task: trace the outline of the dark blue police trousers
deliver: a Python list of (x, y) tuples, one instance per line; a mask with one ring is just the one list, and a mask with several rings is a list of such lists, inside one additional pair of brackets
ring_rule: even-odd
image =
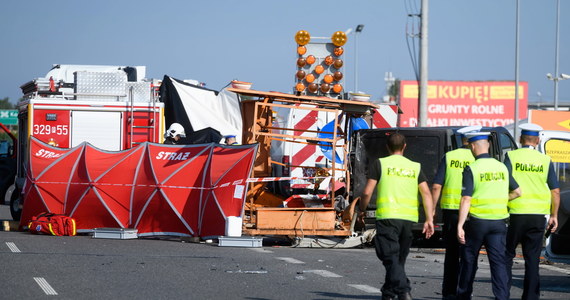
[(506, 244), (507, 224), (506, 219), (500, 220), (488, 220), (471, 217), (464, 225), (466, 244), (461, 246), (460, 273), (457, 294), (457, 299), (471, 299), (473, 288), (473, 284), (478, 266), (477, 265), (479, 252), (483, 244), (486, 249), (491, 271), (492, 290), (496, 300), (508, 300), (510, 293), (508, 283), (508, 275), (506, 263)]
[(544, 215), (516, 214), (510, 215), (510, 222), (508, 231), (506, 244), (507, 248), (507, 261), (509, 284), (511, 287), (513, 258), (515, 257), (517, 245), (521, 243), (523, 255), (525, 262), (525, 270), (522, 300), (532, 300), (540, 298), (540, 282), (539, 271), (540, 255), (542, 250), (543, 236), (545, 231), (546, 219)]
[(444, 270), (442, 288), (442, 296), (445, 297), (456, 295), (459, 273), (459, 269), (460, 245), (457, 238), (458, 210), (446, 209), (442, 209), (443, 223), (442, 231), (445, 250)]

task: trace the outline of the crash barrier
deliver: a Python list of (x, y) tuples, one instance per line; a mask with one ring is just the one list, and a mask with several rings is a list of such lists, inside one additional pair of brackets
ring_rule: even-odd
[(124, 151), (105, 151), (84, 143), (71, 149), (55, 148), (31, 136), (26, 179), (23, 191), (23, 208), (20, 226), (26, 226), (33, 216), (44, 211), (73, 217), (76, 221), (78, 230), (105, 227), (136, 228), (140, 236), (149, 235), (216, 236), (225, 234), (228, 217), (242, 217), (247, 189), (246, 181), (252, 169), (257, 148), (257, 144), (227, 147), (216, 144), (184, 145), (168, 145), (145, 143)]

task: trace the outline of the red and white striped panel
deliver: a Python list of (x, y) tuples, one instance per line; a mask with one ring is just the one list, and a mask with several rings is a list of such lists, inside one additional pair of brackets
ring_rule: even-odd
[[(295, 110), (295, 120), (294, 129), (307, 130), (317, 130), (318, 111), (300, 110)], [(316, 147), (314, 145), (300, 144), (292, 144), (293, 149), (291, 161), (292, 165), (303, 165), (311, 156), (315, 154)], [(299, 136), (314, 137), (316, 133), (305, 132), (299, 131), (295, 131), (295, 135)]]
[(372, 128), (388, 128), (397, 126), (398, 116), (398, 105), (380, 105), (376, 112), (373, 116), (373, 124)]
[[(291, 162), (292, 165), (315, 166), (316, 162), (320, 162), (325, 158), (321, 155), (317, 155), (321, 153), (320, 152), (315, 145), (301, 144), (292, 143)], [(293, 128), (301, 130), (317, 130), (319, 111), (303, 110), (299, 109), (294, 111), (295, 122)], [(311, 184), (304, 180), (293, 179), (291, 186), (293, 188), (306, 188)], [(290, 174), (294, 177), (307, 177), (307, 174), (303, 174), (303, 168), (297, 167), (293, 167)], [(309, 132), (295, 131), (295, 135), (307, 137), (315, 137), (316, 133)]]

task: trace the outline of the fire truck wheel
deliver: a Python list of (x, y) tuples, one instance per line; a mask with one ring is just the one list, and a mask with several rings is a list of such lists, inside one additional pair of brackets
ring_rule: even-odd
[(10, 206), (10, 212), (13, 219), (13, 220), (18, 221), (20, 220), (22, 209), (20, 204), (21, 204), (20, 192), (19, 191), (16, 187), (15, 185), (11, 185), (6, 193), (5, 198), (7, 201), (9, 196), (10, 202), (9, 200)]

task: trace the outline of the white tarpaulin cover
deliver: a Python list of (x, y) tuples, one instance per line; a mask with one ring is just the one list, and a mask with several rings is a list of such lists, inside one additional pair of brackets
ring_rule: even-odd
[(237, 141), (241, 142), (242, 124), (242, 120), (238, 95), (225, 89), (219, 92), (188, 84), (170, 77), (169, 78), (179, 97), (180, 102), (185, 110), (191, 125), (193, 131), (198, 131), (207, 128), (212, 128), (218, 131), (222, 136), (231, 135), (236, 135)]

